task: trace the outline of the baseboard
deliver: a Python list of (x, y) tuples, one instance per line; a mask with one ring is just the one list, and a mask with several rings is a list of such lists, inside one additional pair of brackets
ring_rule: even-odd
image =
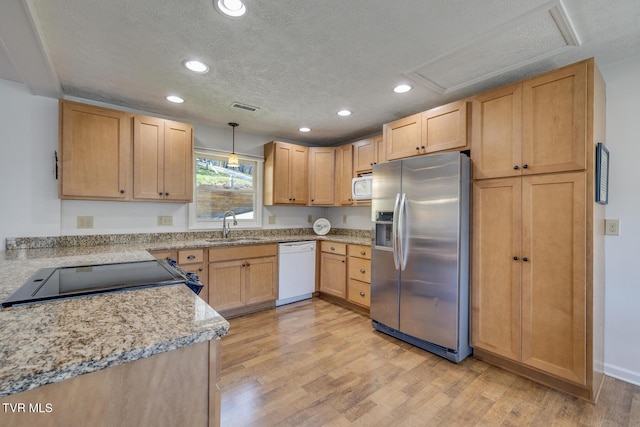
[(639, 386), (640, 386), (640, 373), (631, 371), (620, 367), (605, 363), (604, 369), (606, 375), (617, 379), (626, 382)]

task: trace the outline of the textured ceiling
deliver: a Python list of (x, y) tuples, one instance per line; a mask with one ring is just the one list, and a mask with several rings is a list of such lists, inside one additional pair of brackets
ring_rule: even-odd
[[(245, 0), (249, 12), (241, 19), (228, 19), (217, 13), (210, 0), (2, 0), (22, 4), (29, 14), (44, 56), (61, 85), (61, 96), (73, 96), (128, 107), (196, 123), (224, 126), (230, 121), (239, 122), (243, 131), (314, 144), (336, 144), (379, 132), (383, 123), (499, 85), (593, 56), (600, 66), (640, 55), (640, 1), (632, 0), (606, 2), (599, 0), (453, 0), (351, 1)], [(568, 44), (547, 11), (561, 6), (581, 43), (577, 46)], [(0, 73), (0, 78), (16, 80), (15, 70), (5, 63), (15, 57), (15, 45), (0, 43)], [(198, 58), (212, 67), (206, 75), (195, 75), (180, 65), (187, 58)], [(415, 89), (404, 95), (393, 94), (392, 88), (400, 82), (410, 82)], [(229, 107), (234, 101), (260, 107), (255, 113)], [(164, 99), (171, 93), (185, 98), (185, 104), (173, 105)], [(344, 118), (336, 116), (337, 110), (350, 108), (354, 115)], [(313, 129), (306, 135), (296, 131), (302, 125)], [(0, 29), (0, 41), (8, 41), (7, 30)], [(434, 82), (444, 90), (425, 85), (426, 80)]]

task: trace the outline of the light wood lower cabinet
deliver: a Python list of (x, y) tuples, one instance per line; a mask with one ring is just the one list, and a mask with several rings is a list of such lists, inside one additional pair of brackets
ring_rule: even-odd
[(578, 172), (476, 181), (473, 190), (473, 228), (472, 345), (476, 352), (485, 350), (537, 371), (585, 387), (592, 378), (587, 369), (589, 337), (586, 308), (589, 304), (586, 288), (586, 248), (588, 235), (586, 224), (586, 173)]
[(321, 249), (320, 260), (320, 291), (341, 298), (346, 299), (347, 295), (346, 280), (346, 244), (326, 241), (322, 241), (320, 245)]
[(348, 286), (347, 299), (351, 302), (369, 308), (370, 304), (371, 263), (371, 259), (370, 246), (358, 245), (348, 245)]
[(265, 308), (273, 307), (278, 296), (278, 278), (277, 245), (257, 245), (253, 246), (243, 246), (209, 249), (208, 281), (209, 285), (209, 304), (217, 311), (224, 316), (229, 317)]
[[(212, 340), (111, 367), (1, 398), (0, 403), (20, 403), (42, 408), (42, 412), (16, 412), (4, 411), (0, 417), (3, 427), (16, 426), (129, 426), (218, 426), (220, 422), (220, 409), (218, 388), (220, 356), (219, 351), (219, 340)], [(46, 413), (48, 403), (52, 411)]]

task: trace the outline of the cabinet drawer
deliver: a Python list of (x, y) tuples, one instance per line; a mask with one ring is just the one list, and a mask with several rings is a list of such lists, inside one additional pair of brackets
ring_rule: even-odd
[(192, 249), (190, 250), (178, 250), (178, 263), (179, 265), (195, 263), (203, 263), (203, 257), (204, 249)]
[(355, 257), (369, 259), (371, 258), (371, 248), (370, 246), (362, 245), (350, 245), (352, 244), (348, 245), (348, 255), (351, 257)]
[(370, 285), (367, 283), (361, 282), (357, 280), (350, 279), (348, 285), (348, 300), (354, 303), (370, 308)]
[(371, 275), (370, 270), (371, 264), (370, 260), (360, 258), (350, 257), (349, 262), (348, 270), (350, 279), (354, 279), (365, 282), (370, 283), (371, 279)]
[(167, 258), (171, 258), (175, 259), (176, 257), (176, 252), (171, 250), (159, 250), (155, 251), (150, 251), (150, 254), (155, 258), (159, 260), (166, 260)]
[(243, 259), (270, 256), (277, 256), (277, 245), (273, 244), (265, 244), (261, 245), (246, 245), (225, 247), (209, 248), (209, 262)]
[(346, 246), (348, 246), (344, 243), (340, 243), (328, 241), (322, 241), (321, 244), (321, 250), (322, 252), (333, 253), (341, 255), (346, 255)]

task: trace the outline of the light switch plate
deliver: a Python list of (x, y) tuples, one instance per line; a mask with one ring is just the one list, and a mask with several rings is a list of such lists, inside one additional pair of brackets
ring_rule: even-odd
[(618, 236), (620, 235), (620, 223), (618, 219), (605, 219), (605, 235), (609, 235)]
[(157, 225), (160, 226), (172, 226), (173, 224), (173, 216), (158, 216), (157, 219)]
[(307, 221), (308, 223), (312, 223), (313, 222), (313, 218), (312, 215), (308, 215), (307, 217)]
[(268, 218), (268, 224), (275, 224), (276, 222), (276, 216), (274, 215), (269, 215)]
[(77, 216), (77, 228), (80, 229), (90, 229), (94, 227), (94, 217), (92, 216)]

